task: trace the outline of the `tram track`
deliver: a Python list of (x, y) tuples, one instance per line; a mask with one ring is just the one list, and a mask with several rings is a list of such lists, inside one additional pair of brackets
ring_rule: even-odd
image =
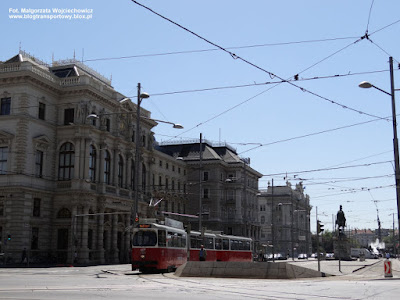
[[(229, 294), (233, 297), (240, 299), (259, 299), (270, 300), (297, 299), (295, 300), (308, 299), (347, 300), (360, 300), (365, 298), (344, 297), (342, 296), (326, 295), (326, 289), (321, 289), (321, 293), (302, 293), (286, 291), (285, 292), (277, 290), (268, 291), (269, 295), (265, 295), (265, 290), (257, 288), (262, 281), (256, 280), (250, 285), (248, 290), (252, 292), (246, 292), (235, 290), (237, 287), (237, 282), (230, 284), (218, 284), (211, 282), (208, 280), (201, 279), (203, 282), (174, 277), (174, 275), (169, 276), (165, 274), (161, 274), (162, 278), (150, 278), (149, 274), (140, 274), (139, 277), (143, 280), (158, 284), (169, 286), (172, 284), (177, 287), (177, 282), (180, 287), (186, 290), (188, 289), (193, 292), (194, 289), (200, 293), (211, 293), (215, 299), (218, 298), (218, 294), (224, 295)], [(264, 282), (271, 283), (272, 279)], [(187, 284), (191, 284), (193, 286), (187, 286)], [(238, 288), (243, 289), (243, 285)], [(305, 284), (310, 286), (309, 282)], [(301, 284), (304, 282), (296, 282)], [(281, 282), (283, 281), (277, 280), (277, 281)]]

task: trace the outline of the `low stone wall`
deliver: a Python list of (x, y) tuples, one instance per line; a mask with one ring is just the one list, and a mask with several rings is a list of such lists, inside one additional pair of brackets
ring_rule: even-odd
[(176, 269), (175, 275), (181, 277), (211, 277), (242, 278), (265, 279), (289, 279), (302, 278), (323, 277), (328, 276), (324, 273), (291, 264), (282, 262), (276, 263), (264, 262), (260, 263), (256, 262), (208, 262), (190, 261)]

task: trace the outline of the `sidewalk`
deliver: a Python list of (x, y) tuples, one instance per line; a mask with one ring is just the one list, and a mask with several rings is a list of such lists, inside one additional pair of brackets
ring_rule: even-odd
[[(340, 271), (339, 268), (339, 260), (324, 260), (320, 261), (320, 271), (329, 274), (336, 276), (354, 276), (358, 277), (379, 278), (384, 278), (384, 263), (385, 259), (367, 259), (364, 261), (340, 261)], [(287, 262), (302, 266), (311, 269), (318, 270), (318, 260), (309, 260), (307, 261), (301, 261)], [(393, 278), (400, 278), (400, 261), (396, 259), (389, 259), (392, 263), (392, 268)]]

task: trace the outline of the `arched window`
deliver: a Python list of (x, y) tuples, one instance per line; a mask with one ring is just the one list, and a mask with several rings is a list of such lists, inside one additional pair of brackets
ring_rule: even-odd
[(111, 181), (111, 157), (109, 151), (106, 150), (104, 153), (104, 183), (109, 185)]
[(131, 189), (134, 190), (135, 190), (135, 163), (133, 159), (131, 161)]
[(265, 216), (261, 216), (261, 224), (264, 224), (265, 222)]
[(92, 145), (90, 145), (89, 154), (89, 178), (91, 182), (95, 182), (96, 180), (96, 167), (97, 155), (96, 148)]
[(62, 145), (60, 149), (59, 158), (59, 170), (58, 179), (61, 180), (71, 180), (73, 176), (74, 170), (74, 147), (72, 143), (67, 142)]
[(124, 179), (123, 175), (124, 171), (124, 163), (123, 158), (120, 154), (119, 156), (118, 167), (118, 185), (119, 187), (123, 187), (123, 183)]
[(70, 210), (66, 208), (63, 208), (59, 210), (57, 214), (57, 218), (71, 218), (71, 214)]

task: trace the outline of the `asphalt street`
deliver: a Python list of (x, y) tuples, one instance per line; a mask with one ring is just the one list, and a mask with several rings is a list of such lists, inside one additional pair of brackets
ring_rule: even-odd
[[(194, 278), (176, 277), (173, 273), (163, 274), (142, 274), (130, 271), (130, 265), (109, 265), (85, 267), (29, 268), (0, 268), (0, 299), (131, 299), (189, 299), (193, 300), (202, 299), (326, 299), (397, 299), (400, 292), (399, 282), (400, 276), (400, 262), (392, 259), (393, 267), (393, 278), (384, 278), (383, 260), (368, 260), (364, 262), (341, 262), (342, 272), (338, 272), (338, 261), (321, 261), (321, 270), (328, 273), (328, 269), (337, 276), (296, 280), (235, 279), (229, 278)], [(317, 267), (317, 261), (290, 261), (278, 263), (293, 263), (305, 265), (311, 268)]]

